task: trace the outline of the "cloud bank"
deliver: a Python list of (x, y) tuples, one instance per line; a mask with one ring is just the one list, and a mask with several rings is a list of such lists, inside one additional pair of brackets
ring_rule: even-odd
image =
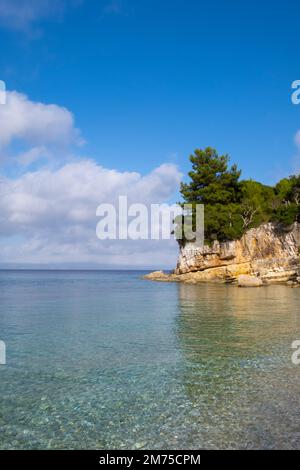
[[(6, 106), (0, 106), (0, 119), (3, 124), (0, 129), (0, 152), (11, 155), (14, 168), (19, 167), (17, 174), (13, 177), (3, 172), (0, 178), (0, 263), (64, 265), (72, 263), (115, 267), (130, 266), (135, 267), (169, 265), (174, 265), (177, 249), (175, 241), (110, 240), (100, 241), (96, 236), (97, 217), (96, 210), (100, 203), (117, 203), (118, 195), (127, 195), (130, 202), (147, 204), (167, 202), (177, 190), (181, 176), (176, 166), (169, 164), (163, 164), (148, 174), (142, 175), (136, 172), (124, 172), (102, 167), (96, 160), (77, 157), (70, 162), (71, 147), (78, 145), (82, 141), (79, 130), (75, 127), (73, 114), (66, 109), (53, 104), (49, 105), (30, 101), (26, 96), (16, 92), (9, 92)], [(55, 166), (49, 164), (57, 148), (59, 156)], [(24, 146), (22, 151), (16, 151), (16, 144)]]

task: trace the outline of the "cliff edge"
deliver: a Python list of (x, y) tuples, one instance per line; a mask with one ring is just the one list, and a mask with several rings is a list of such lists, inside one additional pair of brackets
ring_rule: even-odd
[(187, 243), (181, 247), (176, 268), (173, 274), (165, 274), (160, 271), (144, 276), (148, 279), (163, 281), (178, 281), (191, 282), (212, 281), (235, 282), (242, 275), (247, 275), (261, 279), (262, 283), (279, 282), (300, 283), (300, 259), (299, 255), (300, 239), (300, 224), (296, 223), (285, 229), (274, 223), (269, 223), (249, 230), (238, 240), (223, 242), (215, 241), (210, 245), (205, 245), (201, 248), (196, 248), (193, 243)]

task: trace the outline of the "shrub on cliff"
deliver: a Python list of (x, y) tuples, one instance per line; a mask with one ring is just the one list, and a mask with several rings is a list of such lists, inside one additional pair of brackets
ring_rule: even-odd
[(300, 176), (291, 176), (291, 177), (282, 179), (275, 187), (276, 197), (276, 203), (273, 212), (272, 216), (272, 220), (277, 221), (285, 225), (290, 225), (296, 221), (300, 222)]

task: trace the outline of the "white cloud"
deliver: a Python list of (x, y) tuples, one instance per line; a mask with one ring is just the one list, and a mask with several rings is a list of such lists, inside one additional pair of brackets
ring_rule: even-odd
[[(177, 189), (181, 175), (173, 164), (164, 164), (145, 176), (132, 172), (120, 172), (104, 168), (90, 160), (83, 160), (75, 163), (69, 163), (56, 170), (43, 169), (22, 175), (19, 179), (5, 179), (0, 186), (0, 233), (5, 241), (0, 248), (0, 262), (5, 263), (87, 263), (116, 266), (171, 265), (175, 263), (177, 247), (175, 241), (134, 241), (130, 240), (118, 241), (99, 241), (96, 236), (96, 227), (98, 220), (96, 216), (96, 207), (103, 202), (116, 203), (118, 195), (127, 195), (130, 202), (149, 203), (160, 203), (169, 199)], [(16, 245), (15, 239), (16, 235), (20, 239)]]
[(33, 163), (37, 162), (39, 160), (44, 158), (46, 159), (50, 159), (52, 155), (51, 154), (48, 149), (44, 146), (39, 146), (41, 147), (34, 147), (17, 155), (17, 161), (23, 166), (29, 166)]
[[(147, 204), (167, 202), (177, 190), (181, 176), (176, 166), (172, 164), (163, 164), (145, 176), (135, 172), (122, 172), (102, 167), (92, 159), (70, 158), (72, 145), (81, 142), (79, 131), (75, 128), (73, 115), (65, 108), (56, 105), (33, 102), (24, 95), (16, 92), (8, 92), (6, 105), (0, 107), (0, 154), (10, 158), (9, 173), (16, 176), (0, 178), (0, 263), (22, 263), (49, 264), (83, 263), (110, 266), (120, 266), (171, 265), (175, 263), (177, 247), (175, 241), (100, 241), (96, 236), (96, 227), (99, 220), (96, 216), (96, 209), (100, 203), (117, 203), (118, 195), (127, 195), (129, 203), (142, 203)], [(56, 166), (48, 164), (56, 157)], [(28, 170), (33, 163), (35, 170)]]
[(15, 140), (22, 140), (28, 144), (37, 145), (69, 145), (72, 143), (80, 143), (79, 131), (74, 126), (74, 119), (72, 113), (65, 108), (52, 104), (46, 104), (30, 101), (26, 95), (14, 91), (10, 92), (8, 90), (6, 98), (6, 105), (0, 106), (0, 148), (10, 144)]

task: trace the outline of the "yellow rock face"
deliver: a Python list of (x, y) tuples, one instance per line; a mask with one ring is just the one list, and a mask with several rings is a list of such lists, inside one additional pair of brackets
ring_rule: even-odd
[(186, 244), (180, 251), (177, 266), (173, 274), (165, 274), (160, 271), (144, 276), (148, 279), (163, 281), (180, 281), (190, 283), (209, 281), (236, 282), (239, 275), (248, 275), (259, 277), (264, 283), (275, 282), (285, 282), (300, 275), (299, 247), (300, 243), (300, 224), (296, 224), (287, 231), (280, 230), (274, 224), (270, 223), (251, 229), (239, 240), (221, 243), (215, 241), (211, 246), (205, 245), (201, 248), (197, 248), (191, 243)]

